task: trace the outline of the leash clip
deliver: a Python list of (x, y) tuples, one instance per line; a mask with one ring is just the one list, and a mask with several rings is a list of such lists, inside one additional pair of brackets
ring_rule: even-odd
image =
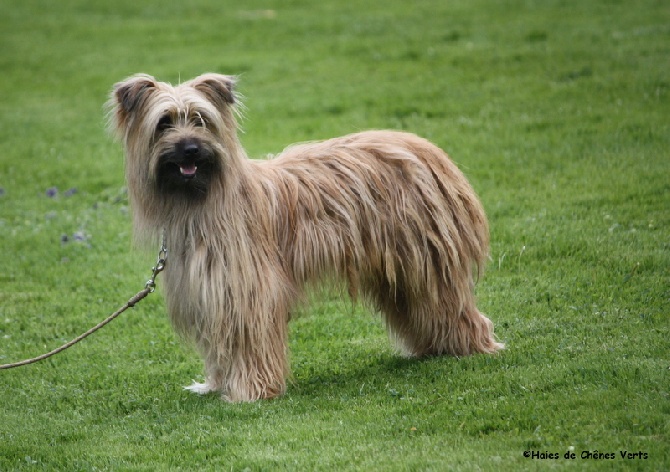
[(161, 247), (160, 247), (156, 264), (152, 269), (152, 275), (145, 285), (145, 287), (151, 293), (155, 292), (156, 285), (155, 280), (159, 273), (165, 269), (168, 252), (166, 245), (166, 236), (165, 231), (163, 231)]

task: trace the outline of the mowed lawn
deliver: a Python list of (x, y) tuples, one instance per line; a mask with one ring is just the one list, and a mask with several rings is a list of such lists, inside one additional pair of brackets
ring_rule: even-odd
[(407, 360), (395, 353), (377, 314), (326, 289), (296, 313), (291, 325), (292, 379), (285, 397), (251, 404), (226, 404), (214, 396), (196, 397), (180, 387), (201, 378), (201, 359), (175, 336), (166, 318), (160, 276), (158, 292), (83, 343), (41, 364), (0, 372), (0, 470), (399, 470), (670, 470), (670, 4), (660, 1), (533, 1), (433, 0), (419, 1), (166, 1), (0, 0), (0, 364), (47, 352), (99, 322), (143, 287), (156, 256), (133, 248), (121, 148), (107, 133), (104, 104), (114, 82), (141, 71), (175, 83), (209, 71), (238, 75), (245, 104), (242, 141), (253, 158), (277, 152), (293, 142), (320, 139), (371, 128), (402, 129), (420, 134), (444, 148), (469, 178), (486, 208), (491, 228), (491, 262), (476, 288), (480, 307), (495, 322), (497, 335), (508, 347), (501, 355)]

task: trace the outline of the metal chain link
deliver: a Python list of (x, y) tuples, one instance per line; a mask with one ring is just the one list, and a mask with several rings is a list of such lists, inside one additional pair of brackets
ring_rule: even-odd
[(168, 254), (166, 243), (166, 233), (164, 229), (162, 236), (162, 240), (156, 264), (152, 269), (152, 275), (145, 285), (145, 288), (149, 289), (150, 293), (154, 292), (156, 287), (155, 280), (159, 273), (163, 271), (165, 267)]

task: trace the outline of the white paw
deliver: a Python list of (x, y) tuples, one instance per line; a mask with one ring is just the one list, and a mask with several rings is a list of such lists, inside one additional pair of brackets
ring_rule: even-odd
[(199, 395), (204, 395), (209, 393), (215, 390), (207, 383), (199, 383), (194, 381), (192, 385), (184, 387), (184, 389), (190, 391)]

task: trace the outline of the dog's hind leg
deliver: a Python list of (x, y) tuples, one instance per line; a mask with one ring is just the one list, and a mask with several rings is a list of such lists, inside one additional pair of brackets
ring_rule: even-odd
[[(444, 326), (439, 332), (439, 336), (433, 336), (431, 345), (424, 353), (424, 355), (435, 355), (448, 354), (456, 356), (464, 356), (479, 353), (492, 354), (504, 348), (504, 344), (497, 342), (494, 334), (493, 323), (477, 309), (474, 303), (466, 303), (458, 315), (454, 316), (453, 312), (444, 317), (444, 312), (441, 313)], [(445, 307), (440, 307), (443, 311)]]
[(429, 344), (422, 343), (422, 338), (411, 312), (412, 306), (404, 289), (398, 284), (393, 286), (381, 277), (377, 282), (367, 287), (366, 293), (376, 307), (381, 313), (391, 340), (402, 354), (408, 357), (419, 357), (429, 349)]
[(378, 303), (384, 316), (388, 330), (400, 350), (409, 357), (419, 357), (445, 355), (464, 356), (479, 353), (493, 353), (504, 348), (503, 344), (497, 342), (494, 335), (492, 322), (477, 309), (473, 301), (468, 300), (461, 306), (454, 302), (455, 298), (444, 292), (439, 295), (435, 304), (428, 296), (411, 300), (401, 291), (397, 290), (391, 296), (379, 297)]

